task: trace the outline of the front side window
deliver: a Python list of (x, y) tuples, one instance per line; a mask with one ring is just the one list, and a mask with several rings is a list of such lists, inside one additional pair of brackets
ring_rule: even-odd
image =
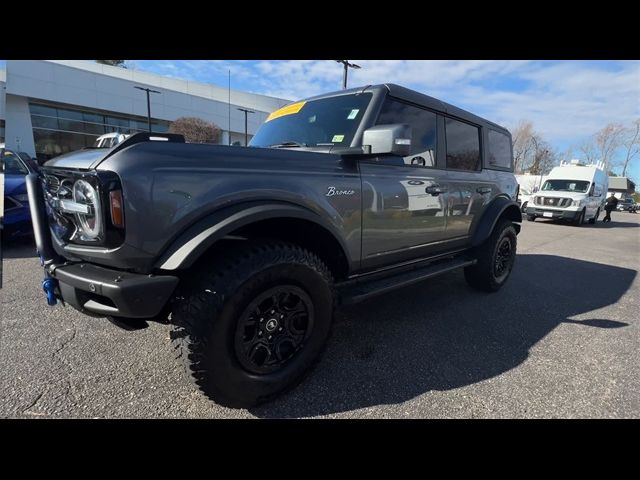
[(446, 162), (447, 168), (462, 170), (471, 170), (475, 171), (480, 169), (480, 143), (479, 128), (469, 124), (456, 120), (450, 118), (446, 118), (445, 126), (446, 136)]
[(412, 130), (411, 148), (410, 155), (404, 158), (405, 164), (416, 166), (436, 167), (436, 144), (437, 116), (434, 112), (398, 101), (391, 98), (387, 98), (384, 103), (376, 123), (377, 125), (398, 124), (408, 124)]
[(495, 167), (508, 169), (512, 169), (511, 146), (511, 141), (508, 136), (502, 133), (489, 129), (488, 138), (488, 143), (489, 167)]
[(281, 146), (286, 147), (304, 146), (308, 147), (321, 146), (350, 146), (354, 136), (372, 97), (371, 93), (341, 95), (315, 100), (298, 102), (284, 107), (270, 114), (265, 122), (250, 141), (250, 146), (259, 147)]

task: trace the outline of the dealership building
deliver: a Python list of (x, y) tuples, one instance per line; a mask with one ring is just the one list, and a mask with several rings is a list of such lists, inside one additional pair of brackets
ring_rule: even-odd
[(212, 122), (223, 131), (219, 139), (220, 144), (245, 143), (245, 112), (238, 109), (251, 110), (247, 115), (247, 132), (250, 139), (271, 112), (287, 104), (289, 100), (234, 90), (223, 87), (162, 76), (142, 71), (104, 65), (89, 61), (76, 61), (7, 60), (5, 69), (0, 71), (0, 142), (5, 142), (6, 147), (45, 159), (92, 145), (98, 136), (109, 132), (133, 133), (148, 131), (147, 93), (133, 87), (150, 88), (159, 92), (150, 94), (151, 122), (152, 132), (166, 132), (171, 122), (180, 117), (196, 117)]

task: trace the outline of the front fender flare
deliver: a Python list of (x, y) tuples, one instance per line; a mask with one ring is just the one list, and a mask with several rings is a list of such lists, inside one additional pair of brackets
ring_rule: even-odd
[(235, 230), (242, 227), (258, 221), (274, 218), (297, 218), (306, 220), (319, 225), (329, 231), (340, 244), (347, 259), (347, 249), (333, 227), (318, 214), (304, 207), (284, 202), (246, 202), (221, 209), (212, 213), (197, 222), (177, 237), (154, 264), (156, 268), (164, 270), (175, 270), (189, 267), (213, 244)]
[[(486, 209), (479, 222), (476, 230), (473, 235), (471, 244), (472, 248), (481, 245), (491, 234), (499, 218), (504, 216), (513, 222), (522, 223), (522, 214), (520, 208), (517, 203), (510, 199), (502, 196), (493, 200)], [(516, 232), (520, 233), (520, 225), (515, 224)]]

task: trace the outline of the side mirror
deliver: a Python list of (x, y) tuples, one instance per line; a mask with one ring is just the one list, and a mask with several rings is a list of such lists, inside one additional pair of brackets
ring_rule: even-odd
[(391, 124), (387, 125), (378, 125), (365, 130), (363, 136), (362, 145), (366, 148), (368, 153), (375, 154), (394, 154), (400, 156), (409, 156), (411, 149), (411, 127), (406, 124)]

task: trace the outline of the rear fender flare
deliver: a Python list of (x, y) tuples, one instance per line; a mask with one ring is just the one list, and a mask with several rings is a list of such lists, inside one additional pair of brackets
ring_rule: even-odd
[(498, 221), (502, 217), (506, 217), (515, 223), (516, 232), (520, 233), (520, 225), (516, 224), (522, 222), (522, 213), (517, 203), (507, 197), (501, 196), (493, 200), (486, 209), (479, 222), (476, 230), (473, 235), (471, 245), (473, 247), (479, 246), (490, 236)]

